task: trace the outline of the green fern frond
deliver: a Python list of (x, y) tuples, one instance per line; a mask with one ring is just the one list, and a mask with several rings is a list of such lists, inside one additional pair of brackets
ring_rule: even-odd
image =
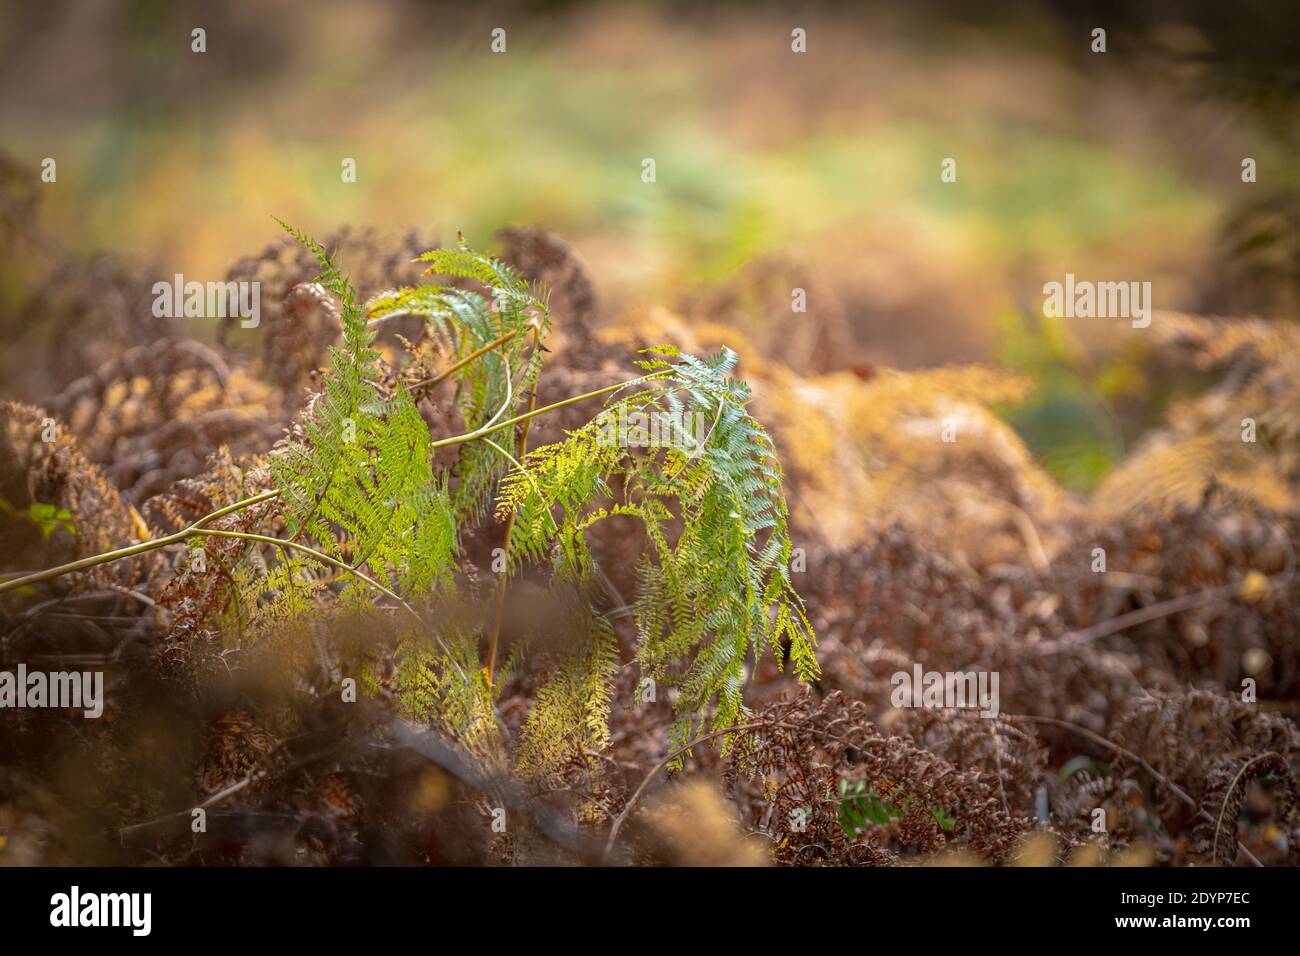
[(434, 477), (428, 428), (408, 394), (401, 390), (386, 397), (378, 387), (377, 353), (372, 347), (374, 332), (368, 325), (352, 289), (329, 255), (317, 242), (288, 229), (318, 255), (323, 271), (319, 281), (342, 301), (343, 345), (331, 351), (331, 366), (322, 390), (304, 420), (302, 440), (290, 440), (270, 465), (279, 487), (290, 538), (305, 535), (317, 548), (334, 557), (346, 557), (354, 567), (368, 566), (382, 578), (388, 577), (410, 596), (428, 594), (448, 585), (458, 544), (446, 480)]
[[(640, 363), (648, 372), (668, 373), (608, 406), (596, 419), (558, 443), (535, 450), (502, 482), (496, 513), (515, 516), (517, 561), (540, 559), (555, 540), (566, 541), (612, 513), (640, 518), (651, 544), (641, 567), (635, 614), (639, 632), (638, 660), (645, 674), (679, 688), (673, 744), (682, 747), (696, 734), (710, 709), (715, 730), (734, 725), (744, 716), (743, 689), (747, 664), (770, 650), (781, 664), (788, 657), (801, 681), (817, 678), (813, 631), (788, 575), (791, 552), (780, 466), (771, 439), (745, 409), (749, 387), (730, 377), (737, 358), (729, 349), (704, 360), (667, 350)], [(622, 440), (609, 426), (653, 414), (660, 416), (674, 441), (656, 444)], [(623, 478), (625, 500), (605, 508), (614, 475)], [(679, 427), (685, 414), (709, 425), (704, 437)], [(574, 553), (588, 561), (583, 548)]]
[[(497, 518), (513, 520), (508, 572), (527, 564), (548, 564), (556, 592), (571, 595), (566, 614), (574, 642), (539, 693), (521, 733), (516, 765), (530, 775), (553, 774), (574, 751), (608, 747), (611, 697), (620, 659), (614, 628), (597, 609), (597, 570), (585, 536), (590, 527), (615, 515), (636, 518), (647, 532), (633, 612), (638, 634), (636, 660), (644, 675), (677, 688), (672, 748), (685, 746), (705, 724), (722, 730), (743, 720), (745, 675), (767, 653), (805, 682), (818, 677), (813, 631), (789, 575), (791, 548), (780, 466), (772, 440), (747, 410), (750, 389), (732, 376), (738, 359), (729, 349), (701, 359), (668, 348), (651, 351), (638, 363), (648, 376), (631, 381), (586, 425), (514, 462), (497, 442), (475, 439), (480, 428), (515, 417), (535, 388), (543, 356), (538, 344), (549, 323), (545, 294), (498, 260), (464, 248), (421, 255), (431, 273), (479, 283), (488, 293), (435, 284), (382, 293), (362, 307), (326, 249), (290, 229), (321, 259), (323, 284), (342, 302), (343, 339), (298, 435), (272, 461), (289, 533), (415, 599), (451, 597), (460, 529), (473, 524), (495, 497)], [(492, 681), (478, 665), (479, 630), (462, 624), (442, 624), (433, 638), (408, 624), (398, 647), (397, 701), (410, 716), (440, 724), (481, 754), (498, 753), (501, 741), (492, 703)], [(382, 387), (374, 344), (374, 321), (401, 313), (423, 316), (457, 368), (453, 395), (468, 430), (452, 472), (435, 472), (429, 430), (406, 389)], [(291, 562), (265, 585), (280, 593), (298, 586)], [(279, 599), (287, 612), (297, 612), (300, 590)], [(341, 596), (359, 600), (362, 583), (350, 579)]]
[[(372, 320), (403, 313), (420, 316), (430, 324), (438, 342), (447, 350), (449, 363), (457, 362), (504, 336), (514, 335), (508, 342), (464, 368), (457, 377), (453, 400), (468, 426), (478, 427), (495, 418), (515, 417), (535, 388), (544, 355), (533, 346), (533, 329), (540, 340), (551, 327), (545, 290), (531, 285), (500, 260), (463, 248), (459, 250), (437, 250), (421, 255), (416, 261), (430, 263), (425, 273), (477, 281), (487, 289), (490, 299), (470, 290), (447, 286), (426, 285), (383, 293), (368, 302), (365, 310)], [(497, 482), (509, 465), (488, 444), (472, 443), (462, 447), (456, 469), (456, 484), (452, 499), (453, 513), (458, 521), (478, 521), (491, 503)]]

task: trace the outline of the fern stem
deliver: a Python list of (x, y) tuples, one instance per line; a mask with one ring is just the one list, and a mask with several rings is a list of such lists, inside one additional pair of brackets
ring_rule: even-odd
[(67, 574), (181, 543), (194, 534), (199, 532), (210, 522), (253, 505), (280, 496), (280, 490), (267, 491), (224, 507), (203, 516), (187, 527), (171, 535), (92, 556), (0, 583), (0, 593), (35, 584)]
[[(248, 507), (281, 496), (281, 489), (273, 489), (216, 510), (200, 518), (188, 527), (170, 535), (81, 559), (0, 583), (0, 594), (61, 576), (182, 543), (213, 521)], [(570, 405), (670, 375), (670, 370), (639, 377), (562, 400), (540, 408), (534, 408), (518, 416), (460, 435), (432, 442), (430, 450), (475, 440)], [(272, 542), (283, 545), (285, 540), (271, 538)], [(307, 547), (288, 541), (292, 547)], [(354, 569), (345, 566), (345, 570), (355, 574)], [(385, 593), (393, 594), (385, 588)]]
[[(1278, 758), (1278, 754), (1271, 752), (1260, 754), (1245, 762), (1234, 777), (1224, 794), (1217, 821), (1211, 846), (1214, 861), (1217, 865), (1219, 856), (1218, 851), (1220, 834), (1223, 827), (1225, 815), (1228, 809), (1231, 797), (1239, 782), (1251, 766), (1260, 761), (1270, 758)], [(1234, 818), (1234, 831), (1236, 822)]]
[(485, 436), (558, 409), (592, 398), (597, 397), (652, 380), (656, 380), (672, 374), (670, 370), (643, 376), (565, 399), (525, 413), (510, 419), (457, 436), (432, 442), (430, 450), (476, 440)]
[(485, 354), (507, 343), (517, 336), (524, 329), (520, 328), (509, 332), (486, 344), (437, 374), (434, 377), (415, 383), (411, 389), (427, 386), (431, 387), (440, 383), (463, 367)]
[(300, 551), (323, 563), (355, 576), (395, 600), (419, 622), (423, 625), (423, 621), (412, 607), (394, 591), (359, 570), (320, 551), (299, 543), (271, 536), (247, 532), (237, 532), (203, 528), (190, 531), (196, 535), (226, 537), (271, 544), (282, 548)]
[[(485, 671), (488, 687), (491, 689), (498, 650), (500, 634), (504, 613), (504, 607), (507, 584), (507, 576), (504, 572), (498, 583), (493, 629), (490, 636)], [(530, 414), (536, 410), (538, 383), (535, 378), (533, 382), (526, 413), (518, 437), (516, 458), (522, 460), (526, 454), (528, 435), (531, 424)], [(516, 510), (512, 510), (507, 517), (503, 538), (503, 553), (508, 563), (512, 536), (515, 523)], [(533, 322), (532, 347), (535, 352), (540, 346), (541, 325)], [(522, 465), (516, 461), (516, 465), (522, 469)]]

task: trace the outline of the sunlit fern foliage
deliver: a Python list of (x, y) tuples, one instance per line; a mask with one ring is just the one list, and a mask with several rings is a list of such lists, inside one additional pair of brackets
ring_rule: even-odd
[[(496, 340), (512, 333), (515, 337), (458, 370), (455, 385), (455, 400), (464, 422), (481, 424), (515, 415), (536, 385), (543, 358), (542, 350), (530, 347), (531, 338), (521, 333), (535, 327), (542, 338), (551, 326), (545, 291), (532, 285), (501, 261), (463, 248), (458, 250), (435, 250), (418, 257), (430, 265), (425, 274), (436, 274), (476, 281), (492, 292), (492, 303), (476, 292), (450, 286), (423, 285), (382, 293), (367, 303), (366, 314), (373, 322), (401, 314), (420, 316), (428, 323), (432, 337), (454, 361), (460, 361)], [(494, 482), (510, 463), (493, 445), (477, 441), (462, 448), (452, 500), (456, 520), (478, 519), (486, 511), (494, 492)]]
[(400, 589), (419, 597), (449, 583), (456, 546), (456, 531), (446, 481), (433, 473), (430, 432), (409, 395), (400, 388), (388, 396), (379, 389), (378, 354), (372, 347), (374, 333), (352, 289), (327, 252), (310, 238), (289, 230), (319, 256), (324, 271), (319, 280), (341, 302), (342, 346), (331, 349), (331, 367), (321, 392), (304, 418), (301, 438), (291, 439), (272, 463), (272, 474), (278, 485), (290, 538), (306, 535), (315, 546), (358, 567), (367, 564), (381, 573), (391, 573)]
[[(383, 293), (363, 306), (327, 251), (311, 238), (289, 229), (321, 259), (321, 283), (341, 302), (342, 344), (334, 349), (322, 389), (272, 465), (290, 538), (369, 574), (412, 603), (453, 601), (460, 536), (495, 499), (498, 519), (514, 518), (508, 573), (530, 564), (547, 565), (573, 641), (540, 692), (523, 730), (516, 762), (531, 775), (555, 769), (575, 749), (604, 747), (620, 652), (613, 625), (596, 607), (598, 570), (585, 537), (588, 527), (614, 514), (641, 520), (649, 545), (641, 561), (634, 613), (638, 631), (637, 661), (644, 675), (677, 689), (672, 744), (681, 747), (705, 724), (724, 730), (741, 720), (747, 667), (769, 652), (806, 682), (817, 675), (814, 634), (788, 573), (792, 552), (779, 462), (769, 436), (747, 411), (749, 387), (731, 376), (737, 356), (727, 349), (704, 361), (665, 347), (638, 363), (642, 368), (589, 424), (517, 461), (502, 445), (476, 433), (517, 416), (540, 374), (543, 349), (536, 347), (550, 324), (544, 295), (501, 262), (467, 249), (426, 253), (430, 273), (478, 282), (490, 296), (453, 286), (426, 285)], [(407, 623), (401, 632), (396, 698), (411, 716), (441, 724), (480, 752), (492, 750), (491, 680), (478, 664), (479, 634), (459, 623), (444, 627)], [(467, 427), (452, 481), (432, 464), (435, 442), (407, 390), (383, 384), (373, 324), (399, 313), (423, 317), (455, 367), (454, 396)], [(306, 567), (317, 562), (290, 553), (273, 583), (285, 597), (269, 611), (264, 578), (247, 597), (261, 618), (277, 620), (306, 610), (302, 597), (319, 586)], [(619, 440), (615, 424), (630, 415), (659, 416), (665, 423), (703, 421), (708, 431), (679, 429), (657, 446)], [(365, 594), (366, 579), (348, 580), (344, 598)]]
[[(745, 409), (750, 389), (730, 376), (737, 356), (727, 349), (704, 361), (667, 348), (640, 364), (651, 377), (646, 388), (614, 401), (587, 426), (572, 432), (565, 441), (534, 450), (503, 482), (497, 515), (516, 514), (516, 560), (553, 558), (563, 576), (583, 578), (591, 561), (582, 533), (594, 523), (617, 514), (642, 521), (650, 546), (641, 563), (635, 613), (639, 635), (638, 660), (644, 674), (678, 690), (673, 743), (680, 748), (692, 737), (710, 706), (714, 730), (732, 726), (742, 717), (746, 663), (771, 650), (781, 662), (787, 654), (800, 680), (812, 680), (817, 672), (812, 630), (789, 576), (791, 551), (780, 466), (770, 438)], [(710, 426), (703, 436), (685, 427), (642, 450), (612, 439), (622, 423), (655, 420), (670, 432), (698, 412)], [(610, 479), (621, 477), (622, 495), (615, 497)]]

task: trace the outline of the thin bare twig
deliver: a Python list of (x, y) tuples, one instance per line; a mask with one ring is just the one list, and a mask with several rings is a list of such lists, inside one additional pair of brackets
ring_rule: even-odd
[[(1055, 641), (1044, 642), (1037, 647), (1038, 654), (1048, 655), (1079, 646), (1151, 621), (1198, 607), (1231, 599), (1240, 595), (1247, 582), (1243, 580), (1166, 600), (1126, 613), (1084, 629), (1072, 632)], [(1296, 556), (1288, 536), (1283, 531), (1282, 538), (1287, 550), (1287, 563), (1282, 571), (1265, 579), (1265, 587), (1271, 590), (1287, 586), (1293, 578), (1296, 565)]]
[(60, 576), (184, 542), (188, 538), (213, 521), (247, 507), (279, 496), (281, 492), (277, 489), (267, 491), (224, 507), (203, 516), (187, 527), (171, 535), (78, 560), (0, 583), (0, 593), (21, 588)]
[[(1067, 721), (1055, 718), (1024, 715), (1015, 715), (1022, 719), (1033, 722), (1044, 723), (1072, 731), (1134, 761), (1183, 802), (1194, 810), (1196, 816), (1212, 823), (1216, 821), (1188, 793), (1139, 755), (1080, 725)], [(1237, 845), (1255, 865), (1260, 867), (1264, 865), (1247, 847), (1238, 840)]]

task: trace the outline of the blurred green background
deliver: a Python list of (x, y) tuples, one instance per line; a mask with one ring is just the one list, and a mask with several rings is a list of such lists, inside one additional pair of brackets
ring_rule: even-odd
[[(1156, 307), (1294, 318), (1299, 276), (1295, 13), (1276, 3), (1072, 5), (917, 3), (892, 11), (833, 4), (425, 4), (406, 1), (194, 4), (119, 2), (7, 4), (0, 10), (0, 144), (12, 164), (38, 178), (43, 157), (57, 158), (59, 180), (40, 189), (42, 228), (79, 251), (109, 249), (205, 281), (278, 236), (275, 215), (319, 236), (346, 222), (398, 236), (414, 224), (447, 241), (459, 230), (481, 246), (505, 223), (537, 223), (571, 241), (591, 264), (607, 313), (640, 302), (674, 303), (775, 253), (807, 264), (834, 294), (853, 331), (855, 352), (844, 363), (917, 366), (960, 361), (999, 362), (1034, 374), (1041, 387), (1027, 405), (1004, 411), (1058, 476), (1080, 490), (1094, 484), (1160, 406), (1139, 369), (1143, 343), (1123, 322), (1049, 323), (1041, 317), (1042, 283), (1065, 276), (1153, 282)], [(1257, 160), (1259, 183), (1241, 183), (1241, 159)], [(1094, 26), (1107, 29), (1107, 54), (1089, 51)], [(22, 274), (3, 278), (9, 301), (22, 297)], [(944, 157), (957, 159), (957, 183), (939, 181)], [(807, 30), (807, 54), (791, 52), (792, 28)], [(191, 53), (192, 28), (205, 28), (207, 53)], [(506, 53), (491, 52), (491, 30), (506, 29)], [(357, 182), (341, 182), (341, 161), (357, 160)], [(642, 182), (642, 159), (655, 159), (657, 182)]]

